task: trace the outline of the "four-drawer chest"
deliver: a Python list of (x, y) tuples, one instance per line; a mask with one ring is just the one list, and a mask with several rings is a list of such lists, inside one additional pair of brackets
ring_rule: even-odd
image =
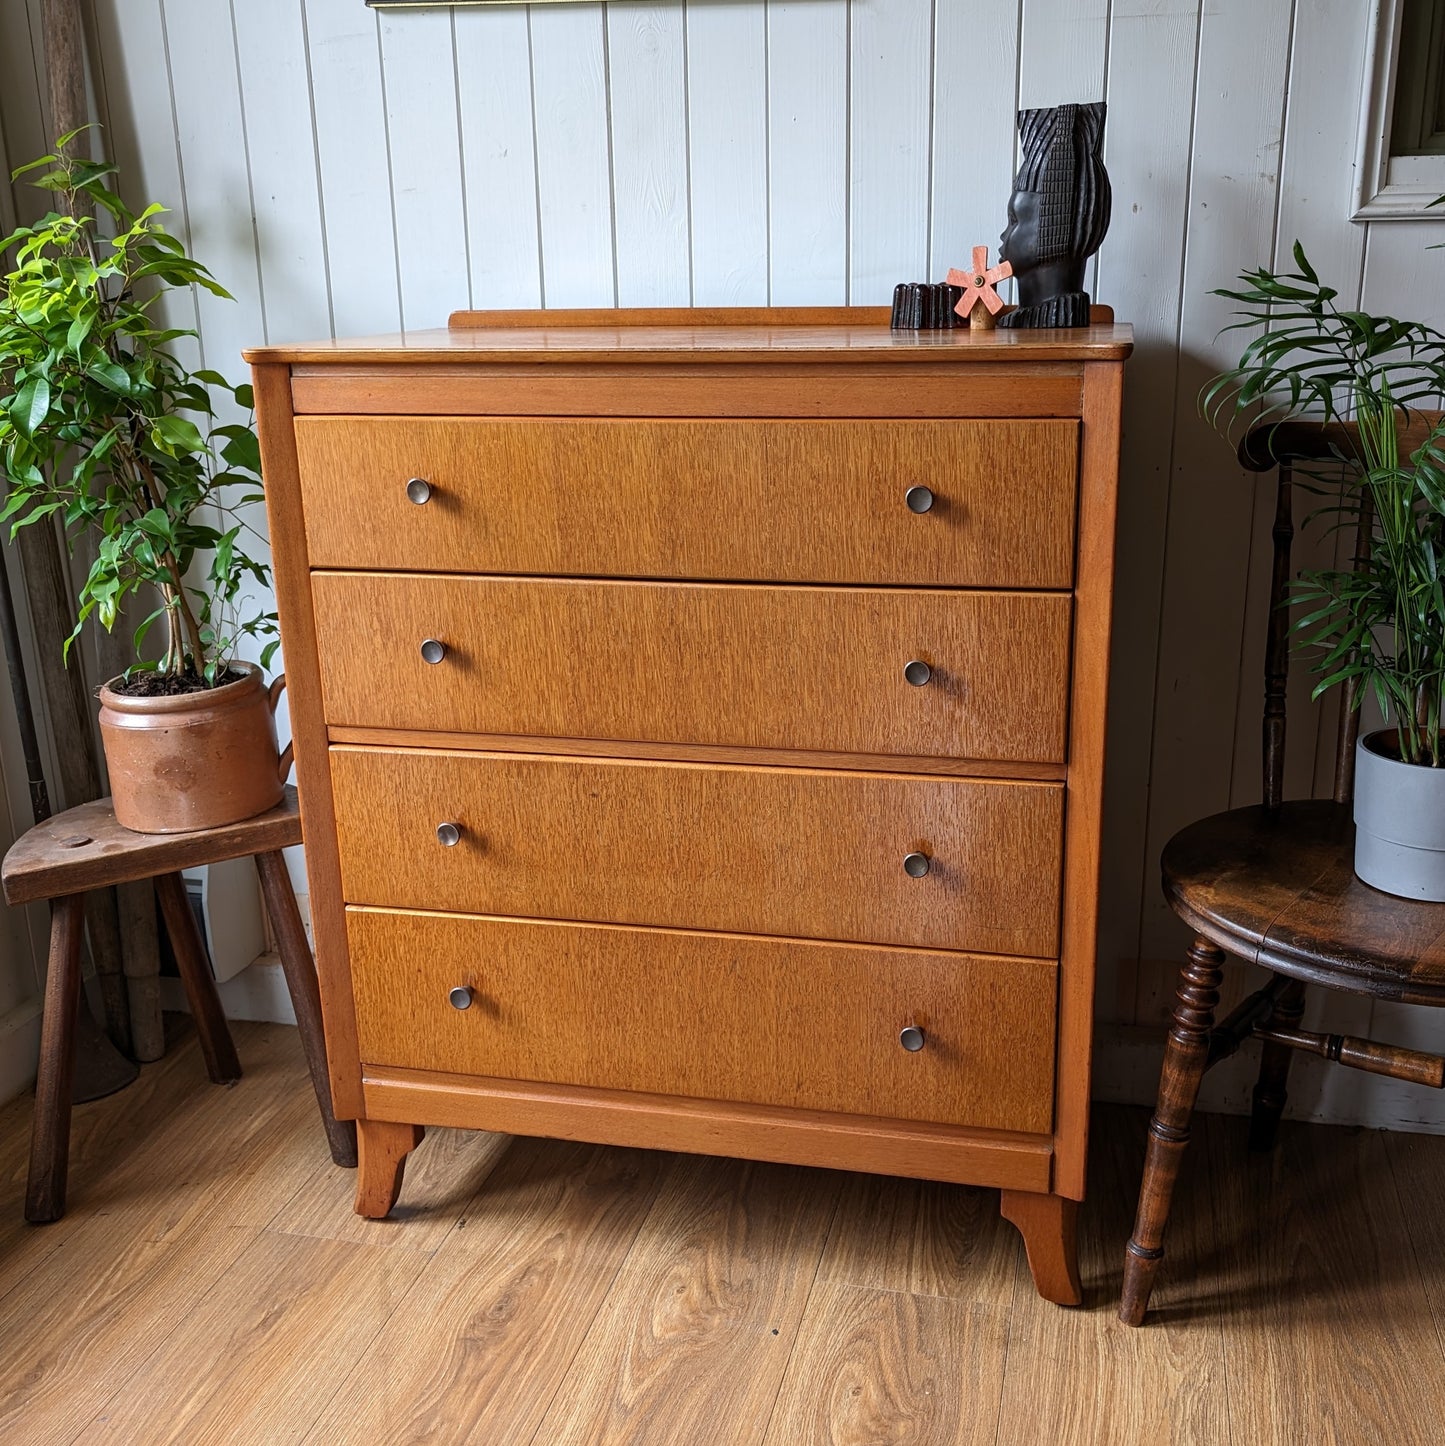
[(1131, 333), (1111, 324), (1075, 331), (890, 333), (886, 308), (457, 314), (446, 331), (251, 351), (333, 1093), (338, 1115), (359, 1120), (358, 1212), (385, 1215), (425, 1125), (468, 1127), (997, 1185), (1045, 1296), (1078, 1301), (1073, 1225), (1084, 1184), (1121, 375)]

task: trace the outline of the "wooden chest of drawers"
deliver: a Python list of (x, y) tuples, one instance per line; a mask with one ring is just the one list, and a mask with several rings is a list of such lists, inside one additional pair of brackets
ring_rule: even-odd
[(360, 1122), (359, 1212), (385, 1215), (424, 1125), (458, 1125), (998, 1185), (1044, 1295), (1078, 1300), (1072, 1223), (1084, 1187), (1103, 746), (1121, 377), (1130, 331), (889, 334), (886, 309), (458, 314), (448, 332), (252, 351), (333, 1090), (338, 1114)]

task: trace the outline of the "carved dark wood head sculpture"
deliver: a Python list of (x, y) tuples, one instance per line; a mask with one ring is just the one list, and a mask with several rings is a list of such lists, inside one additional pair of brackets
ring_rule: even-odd
[(1002, 327), (1080, 327), (1089, 323), (1090, 298), (1083, 288), (1085, 262), (1100, 246), (1110, 221), (1111, 189), (1102, 158), (1105, 104), (1092, 103), (1020, 111), (1018, 121), (1023, 156), (1008, 208), (1008, 224), (1001, 237), (1000, 258), (1011, 262), (1018, 286), (1018, 308), (999, 320)]

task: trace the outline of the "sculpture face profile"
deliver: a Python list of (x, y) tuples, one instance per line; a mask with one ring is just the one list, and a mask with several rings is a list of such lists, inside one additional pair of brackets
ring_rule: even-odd
[(1102, 158), (1105, 104), (1095, 103), (1020, 111), (1018, 121), (1023, 156), (1008, 208), (1008, 224), (1001, 236), (999, 257), (1011, 263), (1018, 287), (1018, 307), (998, 322), (1007, 328), (1088, 326), (1090, 298), (1083, 288), (1085, 262), (1101, 245), (1110, 220), (1111, 188)]

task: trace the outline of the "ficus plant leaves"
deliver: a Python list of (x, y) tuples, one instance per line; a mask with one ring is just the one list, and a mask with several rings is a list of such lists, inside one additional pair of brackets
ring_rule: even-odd
[[(153, 203), (137, 214), (127, 208), (112, 165), (75, 154), (76, 133), (15, 174), (54, 194), (53, 209), (39, 222), (12, 232), (0, 245), (0, 456), (7, 492), (0, 518), (14, 531), (60, 513), (72, 548), (83, 535), (94, 539), (95, 560), (80, 588), (77, 631), (92, 616), (112, 628), (130, 597), (143, 594), (146, 620), (136, 631), (136, 648), (158, 634), (153, 624), (164, 620), (165, 652), (144, 665), (218, 681), (244, 638), (264, 652), (276, 633), (275, 615), (255, 606), (245, 588), (269, 585), (269, 569), (242, 547), (250, 529), (238, 513), (260, 497), (259, 454), (251, 425), (233, 419), (251, 410), (250, 389), (209, 368), (190, 372), (170, 346), (194, 332), (157, 325), (151, 316), (169, 289), (200, 287), (222, 298), (228, 294), (163, 226), (164, 207)], [(96, 214), (104, 220), (105, 237), (97, 235)], [(224, 397), (225, 425), (215, 424)]]

